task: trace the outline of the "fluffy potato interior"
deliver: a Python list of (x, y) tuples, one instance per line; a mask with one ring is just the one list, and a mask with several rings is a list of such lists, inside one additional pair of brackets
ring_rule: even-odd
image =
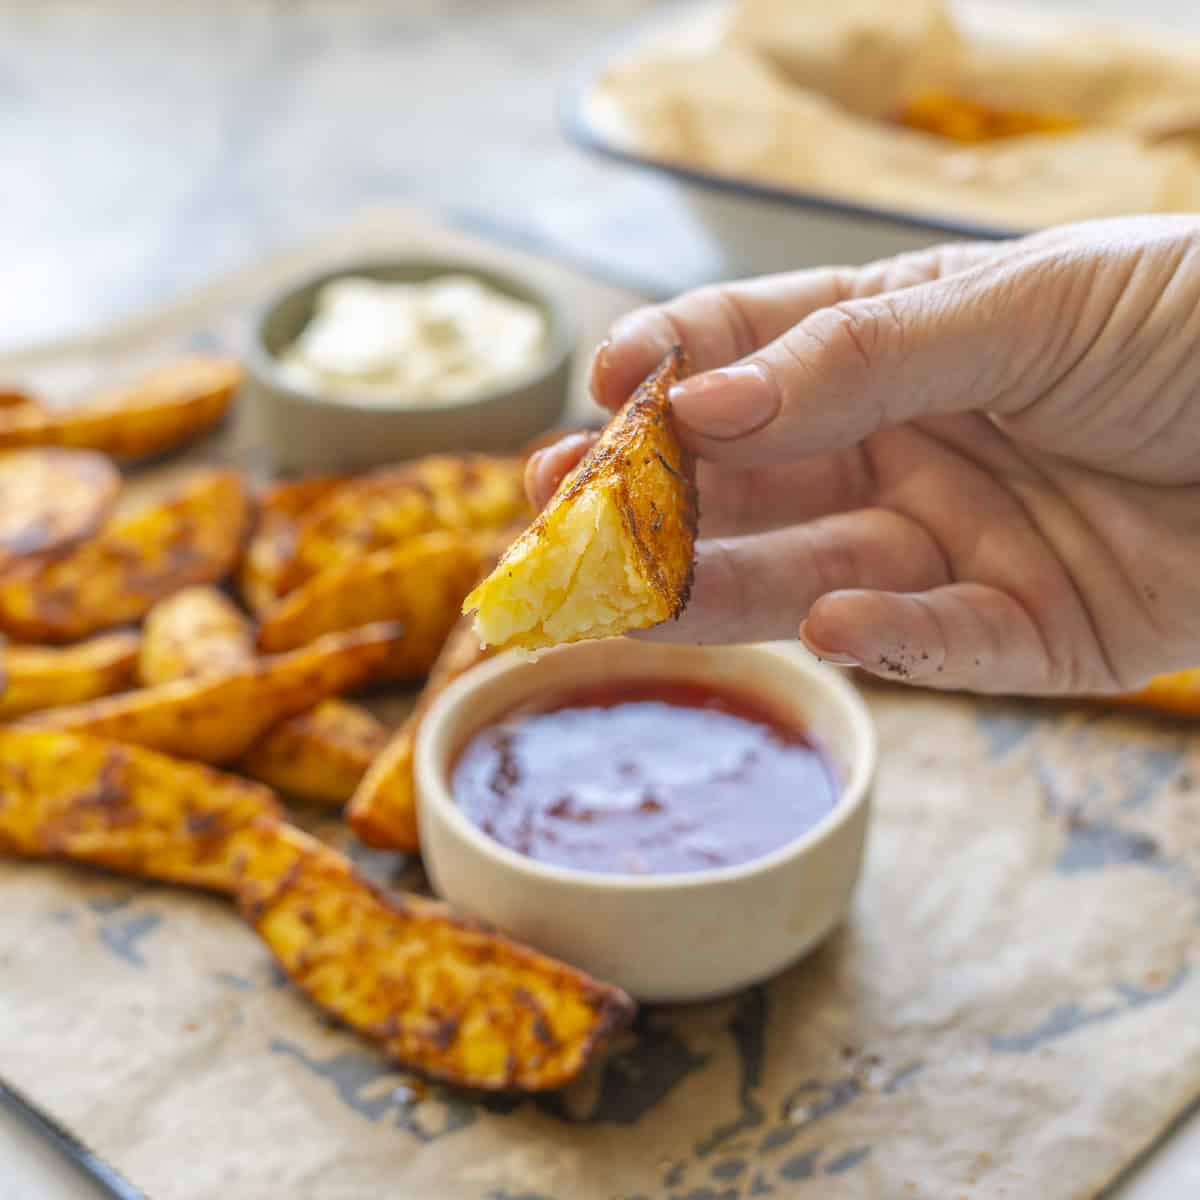
[(583, 493), (557, 513), (542, 537), (524, 537), (499, 570), (469, 597), (465, 607), (476, 610), (475, 630), (485, 645), (508, 645), (530, 649), (585, 639), (613, 636), (631, 628), (653, 624), (662, 619), (656, 597), (636, 569), (633, 556), (627, 553), (627, 534), (619, 510), (604, 489)]

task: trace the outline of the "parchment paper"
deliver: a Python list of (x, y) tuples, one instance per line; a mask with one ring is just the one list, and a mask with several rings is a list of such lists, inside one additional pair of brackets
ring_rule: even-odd
[[(0, 861), (0, 1072), (72, 1127), (155, 1200), (358, 1200), (382, 1196), (459, 1200), (735, 1200), (757, 1196), (1064, 1200), (1095, 1195), (1200, 1092), (1200, 738), (1183, 727), (1089, 710), (871, 688), (883, 751), (867, 865), (850, 920), (819, 952), (775, 982), (714, 1005), (646, 1011), (603, 1068), (568, 1095), (534, 1102), (475, 1097), (423, 1083), (385, 1064), (362, 1039), (330, 1027), (280, 976), (252, 934), (221, 901), (64, 867)], [(477, 249), (473, 240), (396, 212), (362, 220), (323, 245), (252, 268), (167, 311), (112, 332), (0, 361), (0, 376), (19, 374), (64, 387), (209, 339), (236, 339), (247, 305), (286, 276), (347, 255), (406, 246)], [(635, 298), (546, 264), (547, 279), (572, 297), (587, 341)], [(258, 461), (246, 424), (202, 452)], [(361, 856), (378, 879), (399, 878), (411, 865), (396, 856)]]

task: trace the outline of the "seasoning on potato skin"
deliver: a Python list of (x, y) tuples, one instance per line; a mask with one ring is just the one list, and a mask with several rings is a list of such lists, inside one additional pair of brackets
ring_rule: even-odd
[(141, 642), (139, 634), (126, 631), (101, 635), (89, 641), (63, 647), (9, 645), (0, 650), (0, 666), (5, 680), (0, 694), (0, 721), (6, 721), (38, 711), (86, 702), (124, 690), (134, 682)]
[[(368, 710), (340, 699), (328, 699), (273, 726), (234, 765), (237, 770), (295, 799), (331, 807), (345, 805), (387, 739), (386, 730)], [(211, 675), (253, 662), (256, 653), (253, 624), (224, 593), (213, 587), (187, 589), (159, 603), (145, 621), (140, 670), (142, 684), (151, 685)]]
[(98, 450), (120, 460), (129, 461), (157, 456), (175, 450), (216, 425), (225, 415), (241, 383), (242, 371), (237, 361), (227, 357), (196, 355), (162, 366), (126, 384), (115, 386), (76, 406), (60, 408), (25, 405), (0, 408), (0, 447), (55, 446)]
[(25, 718), (21, 725), (85, 733), (217, 765), (236, 761), (277, 724), (327, 698), (338, 695), (378, 678), (386, 671), (402, 632), (396, 624), (382, 623), (325, 638), (293, 653), (257, 660), (213, 675), (169, 683)]
[(109, 459), (94, 452), (44, 448), (0, 452), (0, 573), (21, 560), (62, 551), (90, 537), (104, 522), (116, 502), (121, 484), (119, 472)]
[(140, 620), (158, 600), (190, 585), (219, 581), (233, 569), (240, 553), (248, 516), (248, 498), (243, 482), (236, 472), (216, 470), (197, 473), (157, 500), (110, 519), (92, 538), (51, 561), (19, 563), (0, 579), (0, 630), (16, 640), (34, 643), (67, 642)]
[(237, 892), (243, 855), (237, 844), (238, 834), (256, 819), (279, 819), (283, 812), (272, 792), (260, 785), (195, 764), (177, 761), (148, 750), (66, 732), (11, 728), (0, 729), (0, 853), (24, 857), (71, 860), (141, 877), (183, 884), (229, 894)]
[(240, 902), (243, 912), (290, 977), (323, 1010), (375, 1042), (394, 1062), (457, 1085), (488, 1090), (539, 1091), (561, 1088), (573, 1080), (633, 1018), (634, 1004), (623, 992), (450, 912), (442, 905), (417, 896), (381, 892), (363, 879), (345, 857), (295, 829), (266, 826), (248, 833)]

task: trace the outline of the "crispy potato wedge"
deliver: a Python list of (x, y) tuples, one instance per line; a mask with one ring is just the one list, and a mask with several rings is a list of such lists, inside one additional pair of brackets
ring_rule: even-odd
[(246, 916), (291, 979), (322, 1009), (377, 1043), (389, 1059), (458, 1085), (491, 1090), (538, 1091), (560, 1088), (578, 1076), (612, 1034), (628, 1024), (635, 1008), (622, 991), (599, 983), (576, 970), (449, 913), (439, 904), (413, 896), (384, 894), (365, 881), (342, 855), (294, 829), (265, 827), (260, 838), (262, 852), (246, 854), (241, 905)]
[(682, 613), (690, 591), (698, 511), (691, 456), (684, 451), (673, 428), (667, 391), (686, 371), (681, 349), (672, 352), (612, 420), (599, 440), (567, 477), (545, 509), (507, 551), (494, 570), (467, 598), (462, 611), (475, 614), (475, 629), (483, 643), (500, 648), (514, 646), (532, 650), (556, 644), (605, 637), (661, 623)]
[(413, 758), (416, 738), (423, 716), (435, 699), (451, 682), (489, 656), (492, 651), (481, 646), (469, 619), (460, 618), (440, 652), (414, 710), (374, 761), (354, 793), (346, 812), (347, 821), (361, 841), (375, 848), (414, 851), (419, 848)]
[(110, 459), (92, 452), (45, 448), (0, 453), (0, 573), (22, 558), (60, 552), (93, 534), (107, 518), (121, 489), (120, 475)]
[(26, 857), (74, 860), (145, 878), (179, 883), (231, 894), (238, 888), (244, 854), (238, 847), (238, 834), (256, 819), (273, 820), (283, 815), (274, 794), (260, 785), (195, 764), (181, 762), (147, 750), (63, 732), (0, 728), (0, 853)]
[(397, 648), (392, 669), (394, 678), (417, 678), (427, 674), (457, 618), (460, 601), (478, 575), (487, 550), (486, 536), (439, 531), (415, 536), (395, 546), (372, 552), (356, 561), (326, 571), (286, 597), (262, 622), (259, 640), (264, 651), (276, 652), (303, 645), (327, 633), (381, 620), (399, 621), (404, 627), (404, 636)]
[[(288, 718), (271, 729), (235, 765), (238, 771), (296, 799), (329, 806), (346, 804), (388, 736), (382, 724), (365, 708), (339, 700), (326, 700), (309, 711)], [(252, 661), (256, 655), (252, 623), (216, 588), (188, 589), (160, 603), (146, 618), (140, 664), (141, 682), (147, 686), (218, 673)]]
[(350, 800), (371, 765), (387, 744), (387, 730), (366, 708), (339, 700), (326, 700), (306, 712), (293, 716), (272, 729), (235, 763), (237, 770), (294, 799), (325, 807), (340, 807)]
[(1138, 692), (1123, 696), (1105, 698), (1105, 702), (1125, 707), (1133, 707), (1180, 717), (1200, 717), (1200, 667), (1157, 677), (1143, 689)]
[(327, 570), (353, 564), (368, 553), (390, 547), (417, 534), (438, 530), (459, 531), (498, 529), (531, 516), (523, 485), (524, 465), (522, 459), (469, 455), (433, 455), (405, 466), (374, 472), (347, 482), (316, 503), (300, 520), (294, 556), (286, 575), (285, 591), (290, 591)]
[(401, 628), (385, 623), (323, 638), (296, 652), (256, 661), (197, 679), (186, 679), (25, 718), (24, 726), (65, 730), (136, 745), (213, 764), (231, 763), (249, 750), (270, 728), (323, 700), (362, 685), (385, 671), (396, 650)]
[(299, 520), (302, 515), (344, 483), (344, 477), (318, 476), (271, 486), (259, 499), (256, 526), (242, 561), (238, 579), (239, 591), (250, 611), (260, 618), (273, 608), (285, 593), (285, 579), (295, 555)]
[(0, 630), (19, 640), (33, 643), (71, 641), (140, 619), (159, 599), (187, 586), (221, 579), (233, 568), (241, 546), (247, 515), (247, 497), (237, 473), (211, 470), (192, 477), (163, 498), (136, 511), (113, 517), (95, 537), (55, 560), (44, 563), (20, 563), (0, 579)]
[(256, 655), (254, 631), (249, 620), (224, 593), (212, 586), (197, 586), (181, 590), (156, 604), (145, 617), (138, 669), (139, 682), (146, 687), (227, 671), (252, 661)]
[(141, 638), (133, 632), (117, 632), (67, 647), (10, 645), (0, 650), (5, 685), (0, 697), (0, 721), (6, 721), (45, 709), (82, 703), (124, 690), (134, 682)]
[(223, 417), (241, 382), (241, 368), (234, 359), (214, 356), (193, 356), (153, 370), (134, 381), (106, 391), (79, 406), (60, 409), (21, 406), (0, 410), (0, 447), (57, 446), (96, 450), (126, 461), (159, 455), (179, 447), (215, 425)]

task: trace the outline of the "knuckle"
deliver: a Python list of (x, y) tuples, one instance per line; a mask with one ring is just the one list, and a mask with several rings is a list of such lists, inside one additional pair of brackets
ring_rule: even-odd
[(702, 290), (701, 295), (706, 306), (710, 306), (726, 329), (729, 341), (730, 358), (740, 358), (752, 353), (757, 347), (754, 326), (740, 299), (730, 288), (714, 286)]
[(903, 328), (894, 299), (885, 295), (868, 300), (855, 300), (843, 302), (827, 310), (820, 321), (813, 323), (813, 332), (829, 365), (840, 371), (862, 374), (870, 374), (894, 351), (899, 349)]

